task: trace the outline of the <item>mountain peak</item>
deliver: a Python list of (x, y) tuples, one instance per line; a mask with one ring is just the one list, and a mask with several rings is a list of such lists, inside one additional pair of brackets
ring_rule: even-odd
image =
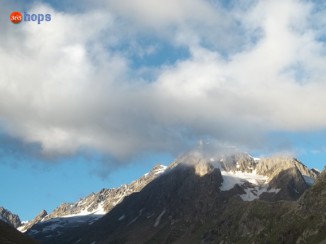
[[(309, 170), (306, 166), (296, 159), (287, 155), (283, 156), (279, 155), (267, 158), (257, 158), (253, 157), (247, 153), (238, 152), (232, 153), (217, 153), (207, 152), (200, 150), (194, 150), (179, 157), (174, 163), (174, 165), (182, 164), (194, 167), (195, 173), (201, 177), (211, 172), (215, 169), (219, 169), (223, 177), (223, 181), (220, 189), (223, 191), (229, 191), (236, 187), (243, 188), (237, 194), (245, 201), (252, 201), (259, 198), (271, 201), (282, 200), (294, 200), (301, 196), (302, 193), (312, 185), (313, 185), (318, 175), (315, 171)], [(292, 187), (287, 186), (291, 181)]]
[(21, 226), (21, 221), (18, 215), (14, 214), (10, 211), (2, 207), (0, 207), (0, 220), (4, 221), (6, 223), (11, 225), (16, 228), (19, 228), (17, 227)]

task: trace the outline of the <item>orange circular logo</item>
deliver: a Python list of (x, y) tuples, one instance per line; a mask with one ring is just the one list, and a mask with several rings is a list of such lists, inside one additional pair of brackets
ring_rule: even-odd
[(17, 24), (21, 22), (22, 20), (22, 14), (19, 12), (12, 12), (10, 15), (10, 19), (12, 23)]

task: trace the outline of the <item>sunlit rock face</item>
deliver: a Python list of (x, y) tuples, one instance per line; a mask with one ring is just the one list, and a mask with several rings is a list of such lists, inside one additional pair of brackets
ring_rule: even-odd
[(0, 220), (1, 220), (6, 223), (11, 225), (16, 228), (20, 226), (21, 226), (21, 221), (18, 215), (12, 213), (8, 210), (2, 207), (0, 207)]

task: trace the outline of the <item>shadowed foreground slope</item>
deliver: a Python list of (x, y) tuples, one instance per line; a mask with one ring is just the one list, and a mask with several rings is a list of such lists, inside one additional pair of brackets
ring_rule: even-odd
[(8, 224), (7, 224), (2, 221), (0, 221), (0, 243), (3, 244), (36, 244), (37, 242), (30, 237), (21, 233), (13, 227)]

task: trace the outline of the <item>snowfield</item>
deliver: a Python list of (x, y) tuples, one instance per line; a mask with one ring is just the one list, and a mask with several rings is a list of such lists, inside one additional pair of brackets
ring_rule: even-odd
[[(223, 180), (222, 186), (220, 187), (221, 191), (226, 191), (230, 190), (237, 185), (244, 187), (245, 194), (240, 195), (243, 201), (252, 201), (259, 198), (260, 195), (265, 192), (272, 193), (278, 193), (280, 189), (269, 188), (268, 181), (268, 177), (266, 176), (260, 175), (256, 173), (256, 169), (251, 172), (247, 172), (237, 171), (234, 172), (230, 171), (229, 172), (225, 171), (221, 171), (222, 176)], [(243, 186), (246, 183), (250, 183), (250, 185)]]

